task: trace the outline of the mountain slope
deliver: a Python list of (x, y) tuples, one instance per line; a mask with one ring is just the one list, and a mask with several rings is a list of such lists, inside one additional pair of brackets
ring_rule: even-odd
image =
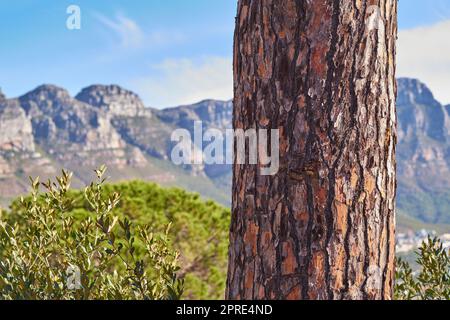
[(52, 85), (43, 85), (16, 99), (7, 99), (2, 95), (0, 101), (0, 200), (5, 206), (10, 199), (26, 192), (28, 184), (28, 176), (40, 176), (42, 180), (53, 177), (62, 167), (74, 172), (74, 187), (81, 187), (88, 182), (93, 169), (103, 163), (110, 168), (109, 172), (112, 181), (139, 179), (156, 182), (168, 186), (179, 186), (202, 194), (225, 204), (229, 203), (227, 195), (205, 176), (192, 177), (191, 173), (175, 166), (166, 160), (170, 150), (170, 134), (173, 128), (158, 119), (152, 110), (145, 108), (138, 96), (117, 86), (92, 86), (85, 89), (74, 99), (66, 90)]
[(398, 130), (398, 207), (400, 212), (428, 223), (450, 223), (450, 109), (443, 106), (435, 100), (430, 90), (422, 83), (417, 80), (409, 79), (398, 79), (398, 91), (397, 108), (399, 121)]

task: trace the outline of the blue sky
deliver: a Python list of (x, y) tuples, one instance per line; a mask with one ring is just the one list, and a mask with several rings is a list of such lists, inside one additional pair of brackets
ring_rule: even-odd
[[(236, 0), (100, 0), (96, 1), (88, 0), (1, 0), (0, 5), (0, 86), (5, 94), (10, 97), (18, 96), (43, 83), (51, 83), (67, 88), (73, 96), (82, 88), (94, 83), (110, 84), (115, 83), (137, 92), (149, 106), (164, 107), (193, 102), (206, 98), (229, 99), (232, 94), (232, 73), (231, 63), (234, 20), (236, 9)], [(450, 98), (445, 81), (450, 85), (450, 52), (450, 48), (445, 48), (441, 58), (431, 57), (435, 63), (445, 64), (429, 67), (421, 61), (427, 60), (427, 51), (442, 51), (440, 46), (449, 41), (446, 32), (450, 30), (450, 0), (400, 0), (399, 21), (400, 33), (399, 56), (406, 56), (404, 65), (399, 63), (399, 75), (418, 77), (429, 84), (442, 101), (450, 104)], [(67, 30), (66, 25), (66, 9), (71, 3), (81, 7), (81, 30)], [(428, 39), (427, 50), (419, 51), (416, 57), (411, 54), (417, 34)], [(438, 37), (444, 35), (444, 40), (427, 36), (432, 34)]]

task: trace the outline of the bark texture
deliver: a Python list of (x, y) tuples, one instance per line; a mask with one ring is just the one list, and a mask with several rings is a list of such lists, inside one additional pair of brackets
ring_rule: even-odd
[(260, 176), (260, 166), (234, 164), (232, 219), (230, 235), (229, 268), (226, 295), (227, 299), (391, 299), (393, 289), (394, 263), (395, 202), (396, 180), (395, 174), (396, 118), (395, 46), (397, 33), (397, 0), (239, 0), (236, 24), (234, 54), (234, 128), (280, 129), (280, 171), (274, 176)]

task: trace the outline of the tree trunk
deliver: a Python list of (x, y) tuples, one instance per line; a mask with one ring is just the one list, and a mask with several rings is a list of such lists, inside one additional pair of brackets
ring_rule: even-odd
[(232, 217), (230, 236), (229, 264), (226, 297), (230, 299), (392, 299), (393, 289), (395, 238), (395, 181), (396, 115), (395, 47), (397, 31), (397, 0), (239, 0), (234, 49), (234, 128), (280, 129), (280, 169), (276, 175), (266, 176), (260, 174), (262, 165), (234, 165)]

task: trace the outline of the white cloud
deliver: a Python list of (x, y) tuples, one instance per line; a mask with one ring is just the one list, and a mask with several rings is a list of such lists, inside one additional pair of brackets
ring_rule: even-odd
[(410, 77), (417, 78), (426, 84), (432, 91), (437, 99), (442, 103), (446, 104), (450, 103), (450, 43), (449, 39), (450, 33), (450, 20), (448, 20), (434, 25), (400, 31), (398, 40), (397, 73), (397, 77)]
[(206, 57), (197, 62), (190, 59), (168, 59), (157, 65), (152, 66), (152, 75), (133, 80), (130, 84), (140, 95), (146, 103), (154, 107), (165, 107), (198, 102), (206, 98), (225, 100), (231, 99), (233, 94), (232, 58), (219, 57)]
[(119, 39), (121, 45), (125, 48), (132, 48), (141, 46), (145, 37), (144, 38), (144, 34), (138, 24), (133, 20), (121, 14), (116, 15), (115, 19), (111, 19), (107, 17), (97, 13), (95, 16), (99, 22), (100, 22), (115, 33)]
[[(184, 59), (167, 59), (157, 65), (153, 65), (149, 71), (150, 75), (133, 80), (129, 83), (141, 96), (147, 104), (156, 107), (162, 107), (193, 103), (209, 98), (226, 100), (232, 98), (233, 88), (232, 59), (220, 57), (207, 57), (200, 60)], [(429, 86), (437, 99), (442, 103), (446, 104), (450, 103), (450, 42), (448, 38), (450, 34), (450, 19), (434, 25), (400, 31), (398, 40), (397, 77), (410, 77), (417, 78)], [(160, 35), (161, 40), (165, 37)]]
[(155, 30), (149, 31), (143, 30), (137, 22), (121, 13), (119, 13), (113, 18), (109, 18), (99, 13), (94, 13), (93, 15), (97, 21), (98, 21), (109, 30), (113, 32), (118, 41), (120, 46), (125, 49), (146, 49), (176, 44), (186, 40), (184, 34), (175, 30)]

